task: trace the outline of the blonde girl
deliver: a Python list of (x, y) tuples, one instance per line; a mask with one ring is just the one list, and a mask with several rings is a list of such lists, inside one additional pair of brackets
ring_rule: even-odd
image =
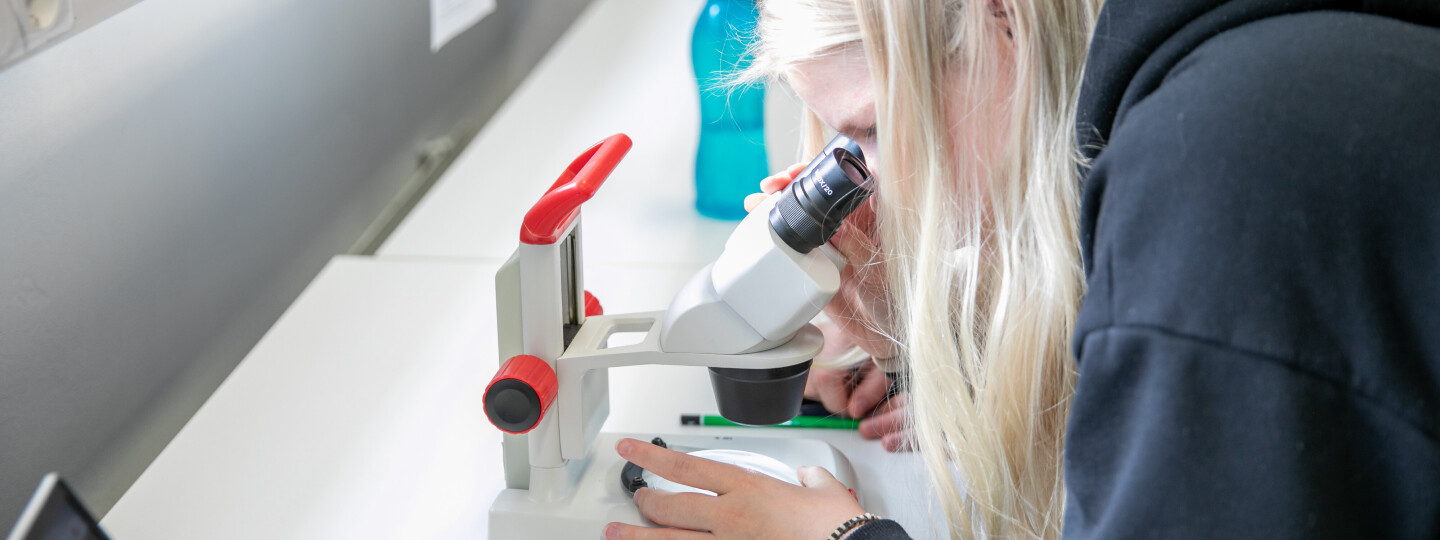
[[(1433, 2), (1286, 0), (1113, 0), (1101, 10), (1100, 0), (764, 0), (755, 72), (789, 84), (807, 105), (807, 144), (812, 151), (835, 130), (860, 141), (878, 181), (874, 204), (834, 240), (852, 262), (844, 290), (827, 309), (847, 338), (903, 373), (909, 392), (907, 407), (891, 407), (880, 431), (913, 444), (923, 457), (947, 536), (965, 538), (1324, 536), (1351, 533), (1439, 534), (1440, 408), (1440, 220), (1440, 99), (1440, 9)], [(905, 538), (901, 525), (866, 513), (825, 470), (803, 468), (799, 487), (632, 441), (621, 441), (619, 454), (667, 478), (713, 491), (718, 497), (639, 490), (636, 504), (664, 530), (611, 524), (605, 535), (616, 538)], [(1353, 499), (1359, 494), (1386, 498), (1383, 505)], [(783, 185), (784, 177), (763, 184), (768, 193)]]

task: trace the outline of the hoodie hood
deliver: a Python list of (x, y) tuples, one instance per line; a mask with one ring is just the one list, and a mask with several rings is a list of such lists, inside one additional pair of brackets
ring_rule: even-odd
[(1199, 45), (1217, 34), (1262, 19), (1300, 12), (1327, 10), (1373, 14), (1428, 26), (1440, 26), (1440, 0), (1108, 0), (1102, 10), (1094, 33), (1082, 83), (1077, 122), (1080, 146), (1085, 157), (1093, 160), (1097, 156), (1115, 125), (1122, 121), (1126, 110), (1155, 90), (1174, 66)]

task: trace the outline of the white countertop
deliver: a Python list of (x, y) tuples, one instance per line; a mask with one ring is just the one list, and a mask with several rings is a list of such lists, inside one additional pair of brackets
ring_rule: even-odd
[(107, 514), (101, 524), (115, 539), (280, 538), (468, 538), (484, 537), (486, 494), (503, 488), (503, 481), (480, 455), (496, 454), (501, 435), (488, 427), (480, 400), (484, 385), (495, 370), (493, 263), (406, 262), (340, 257), (326, 267)]
[[(583, 212), (585, 283), (611, 314), (663, 309), (690, 273), (714, 259), (735, 223), (702, 218), (693, 209), (693, 154), (699, 117), (689, 67), (689, 33), (701, 1), (596, 0), (373, 257), (338, 257), (325, 268), (104, 518), (102, 524), (116, 540), (164, 539), (485, 538), (489, 504), (503, 486), (499, 434), (485, 419), (480, 395), (497, 367), (493, 272), (516, 247), (521, 216), (576, 155), (605, 136), (622, 131), (634, 139), (634, 148)], [(817, 438), (834, 444), (851, 460), (871, 511), (896, 518), (917, 538), (932, 538), (918, 456), (890, 454), (853, 431), (679, 427), (679, 414), (717, 412), (705, 369), (641, 365), (611, 371), (611, 412), (605, 432), (676, 433)], [(777, 106), (778, 124), (794, 113)]]

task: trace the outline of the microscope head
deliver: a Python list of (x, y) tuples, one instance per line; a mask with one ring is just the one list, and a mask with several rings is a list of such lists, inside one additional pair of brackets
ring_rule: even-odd
[[(816, 315), (839, 289), (839, 274), (845, 263), (844, 257), (826, 244), (843, 220), (869, 196), (871, 178), (857, 143), (840, 134), (783, 190), (770, 197), (743, 220), (730, 237), (720, 257), (689, 280), (671, 302), (660, 337), (660, 348), (666, 352), (739, 355), (772, 349), (787, 342)], [(760, 369), (710, 367), (712, 383), (721, 414), (738, 423), (762, 425), (783, 422), (798, 414), (810, 360), (789, 366)]]

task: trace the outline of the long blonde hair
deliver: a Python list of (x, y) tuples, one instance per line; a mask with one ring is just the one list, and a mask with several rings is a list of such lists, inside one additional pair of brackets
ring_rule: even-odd
[[(803, 62), (858, 46), (864, 51), (875, 89), (879, 136), (877, 230), (883, 258), (872, 266), (884, 269), (890, 304), (883, 333), (896, 337), (911, 394), (910, 422), (952, 537), (1059, 537), (1065, 502), (1062, 459), (1064, 432), (1076, 376), (1069, 344), (1084, 285), (1077, 234), (1079, 184), (1073, 121), (1089, 37), (1102, 0), (762, 0), (754, 72), (782, 79)], [(998, 114), (999, 133), (952, 133), (947, 121), (953, 111), (965, 116)], [(806, 112), (806, 153), (817, 151), (824, 140), (819, 119)], [(952, 111), (954, 92), (963, 93), (966, 110)], [(1001, 136), (999, 156), (981, 149)]]

